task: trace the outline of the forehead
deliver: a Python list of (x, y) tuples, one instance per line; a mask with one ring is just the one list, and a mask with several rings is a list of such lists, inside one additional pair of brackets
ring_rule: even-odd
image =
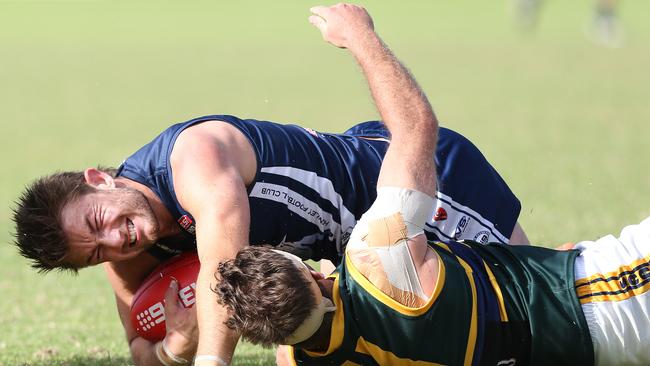
[(93, 209), (93, 206), (98, 200), (95, 193), (89, 193), (75, 198), (64, 205), (61, 212), (61, 225), (65, 233), (67, 234), (69, 230), (67, 229), (73, 229), (78, 228), (82, 223), (84, 227), (87, 223), (88, 216)]
[(89, 222), (92, 220), (92, 214), (97, 200), (96, 193), (88, 193), (69, 202), (63, 207), (61, 214), (61, 227), (63, 231), (68, 251), (65, 258), (66, 262), (73, 263), (85, 263), (85, 257), (89, 248), (93, 248), (95, 244), (90, 228)]

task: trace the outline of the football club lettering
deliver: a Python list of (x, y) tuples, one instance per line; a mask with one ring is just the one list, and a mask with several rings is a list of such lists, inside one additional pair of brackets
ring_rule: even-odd
[(646, 280), (650, 279), (650, 268), (647, 262), (646, 264), (630, 274), (624, 275), (619, 278), (619, 283), (620, 287), (624, 290), (632, 287), (633, 288), (638, 286), (641, 282), (645, 282)]
[(320, 225), (324, 226), (328, 226), (331, 222), (329, 220), (321, 216), (320, 211), (317, 207), (312, 209), (309, 204), (304, 202), (299, 198), (293, 196), (289, 190), (289, 192), (271, 188), (263, 187), (260, 189), (260, 193), (264, 196), (268, 196), (280, 198), (282, 200), (286, 201), (287, 205), (292, 206), (301, 211), (305, 213), (307, 216), (312, 217), (317, 220)]
[(583, 279), (576, 282), (576, 289), (579, 299), (582, 304), (586, 303), (606, 301), (620, 301), (643, 294), (650, 291), (650, 263), (647, 257), (629, 266), (620, 267), (618, 271), (605, 274), (598, 274), (587, 279)]

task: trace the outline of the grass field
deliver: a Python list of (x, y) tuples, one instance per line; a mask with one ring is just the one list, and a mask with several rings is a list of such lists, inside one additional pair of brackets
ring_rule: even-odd
[[(169, 124), (205, 114), (226, 113), (247, 117), (297, 123), (325, 131), (342, 131), (351, 123), (377, 117), (357, 67), (346, 53), (325, 44), (306, 20), (311, 1), (176, 2), (42, 1), (0, 1), (0, 110), (2, 114), (0, 202), (0, 249), (0, 365), (127, 365), (130, 360), (109, 288), (100, 269), (83, 270), (78, 277), (53, 274), (42, 277), (31, 271), (11, 246), (11, 206), (24, 185), (36, 176), (60, 169), (79, 169), (97, 164), (115, 165)], [(614, 49), (597, 46), (585, 36), (592, 12), (592, 1), (546, 1), (539, 28), (528, 34), (514, 28), (508, 1), (438, 1), (424, 0), (403, 2), (371, 1), (362, 3), (373, 13), (378, 31), (415, 74), (431, 100), (443, 124), (465, 134), (478, 145), (524, 203), (520, 220), (533, 242), (549, 246), (568, 241), (597, 238), (650, 215), (650, 71), (650, 2), (638, 0), (623, 1), (620, 15), (627, 35), (624, 46)], [(273, 353), (249, 346), (238, 350), (236, 365), (270, 365)]]

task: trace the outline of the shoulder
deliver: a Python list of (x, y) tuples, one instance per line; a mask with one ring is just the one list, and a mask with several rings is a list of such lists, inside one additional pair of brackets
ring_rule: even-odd
[(213, 173), (217, 174), (225, 167), (234, 167), (247, 184), (254, 179), (257, 159), (252, 145), (241, 130), (228, 122), (213, 120), (206, 123), (195, 124), (187, 128), (180, 133), (174, 146), (170, 158), (170, 162), (175, 179), (178, 173), (189, 169), (189, 173), (193, 175), (193, 170), (202, 168), (213, 169)]

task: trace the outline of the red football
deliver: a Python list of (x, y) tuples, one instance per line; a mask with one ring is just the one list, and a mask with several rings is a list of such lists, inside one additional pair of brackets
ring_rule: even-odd
[(192, 307), (195, 302), (195, 293), (196, 281), (200, 267), (200, 263), (196, 252), (187, 252), (172, 258), (156, 267), (145, 279), (135, 294), (131, 306), (131, 323), (141, 337), (151, 341), (157, 341), (163, 339), (166, 334), (164, 303), (165, 294), (172, 279), (176, 279), (178, 283), (178, 296), (182, 305), (187, 308)]

